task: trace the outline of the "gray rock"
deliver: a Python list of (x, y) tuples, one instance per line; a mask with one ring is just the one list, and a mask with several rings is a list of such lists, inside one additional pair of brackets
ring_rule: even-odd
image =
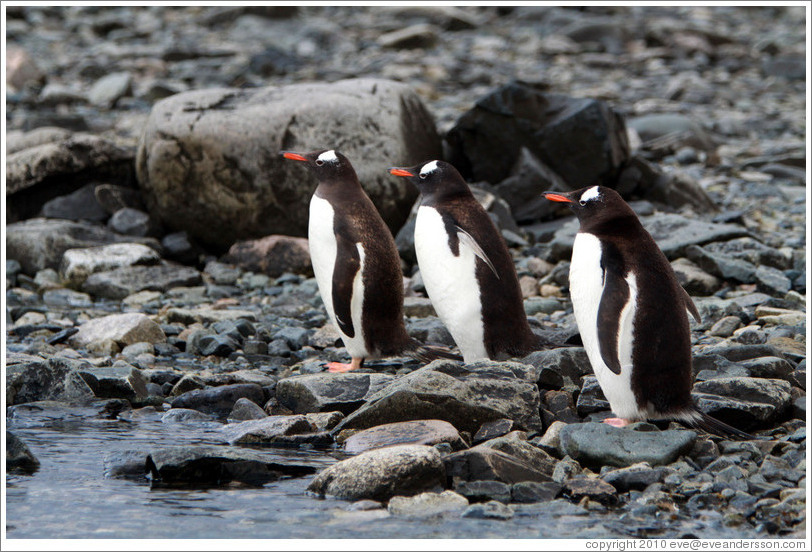
[(65, 128), (50, 126), (36, 128), (26, 132), (20, 131), (8, 131), (6, 137), (6, 151), (7, 155), (38, 146), (47, 144), (60, 142), (69, 138), (73, 133)]
[(650, 144), (643, 146), (650, 148), (656, 144), (659, 148), (667, 145), (675, 150), (681, 146), (689, 146), (707, 152), (712, 152), (717, 148), (714, 140), (702, 127), (696, 120), (688, 116), (675, 113), (666, 114), (652, 114), (629, 118), (626, 123), (629, 128), (634, 129), (643, 141)]
[(104, 209), (109, 216), (124, 208), (131, 208), (143, 211), (144, 207), (140, 192), (134, 188), (113, 184), (100, 184), (95, 186), (94, 192), (97, 201)]
[(449, 516), (460, 516), (467, 508), (469, 504), (466, 498), (453, 491), (447, 490), (442, 492), (426, 492), (411, 496), (395, 496), (390, 499), (387, 508), (390, 514), (401, 517), (414, 518)]
[(514, 424), (512, 420), (505, 418), (484, 423), (473, 437), (473, 443), (480, 443), (506, 435), (513, 430)]
[(7, 225), (6, 230), (7, 257), (17, 260), (26, 274), (34, 274), (38, 271), (45, 268), (57, 269), (66, 250), (100, 246), (124, 242), (135, 242), (154, 245), (153, 249), (160, 249), (159, 245), (153, 239), (136, 239), (116, 234), (102, 227), (85, 222), (76, 222), (64, 220), (35, 218), (21, 222)]
[(528, 503), (545, 502), (553, 500), (560, 494), (563, 489), (563, 485), (555, 481), (543, 482), (526, 481), (516, 483), (511, 486), (511, 496), (513, 501), (519, 503)]
[(147, 290), (166, 291), (174, 287), (189, 286), (194, 286), (201, 283), (201, 274), (196, 269), (164, 261), (159, 264), (151, 266), (140, 266), (124, 267), (107, 271), (94, 273), (87, 278), (82, 286), (82, 290), (94, 296), (120, 300), (137, 292)]
[(246, 398), (239, 398), (229, 414), (227, 420), (229, 423), (252, 420), (264, 419), (269, 415), (257, 404)]
[(673, 269), (679, 283), (691, 295), (696, 295), (705, 296), (710, 295), (718, 291), (721, 286), (721, 280), (703, 270), (694, 263), (686, 258), (679, 258), (671, 263)]
[(502, 418), (512, 419), (521, 429), (538, 430), (541, 426), (539, 407), (540, 401), (532, 367), (512, 362), (479, 362), (464, 366), (450, 361), (435, 361), (430, 364), (396, 380), (376, 393), (369, 396), (365, 405), (348, 416), (338, 427), (363, 429), (386, 423), (429, 418), (444, 420), (451, 423), (459, 430), (475, 433), (483, 423)]
[(103, 458), (104, 473), (104, 477), (108, 478), (141, 480), (146, 478), (147, 471), (146, 464), (147, 452), (139, 450), (125, 450), (123, 451), (113, 451), (105, 454)]
[(550, 369), (574, 383), (580, 382), (581, 378), (592, 373), (592, 368), (584, 348), (580, 347), (561, 347), (559, 348), (536, 351), (527, 356), (520, 361), (523, 363), (533, 365), (541, 373), (544, 369)]
[(289, 442), (283, 437), (304, 433), (311, 432), (311, 426), (305, 417), (301, 415), (293, 416), (266, 416), (260, 419), (227, 424), (222, 430), (225, 438), (230, 444), (257, 444), (266, 445), (285, 444)]
[(256, 451), (224, 446), (193, 445), (159, 448), (150, 451), (145, 464), (155, 486), (204, 487), (225, 485), (232, 481), (237, 481), (253, 485), (260, 485), (277, 480), (282, 477), (301, 477), (315, 473), (322, 463), (313, 458), (301, 458), (293, 459)]
[(5, 447), (6, 451), (6, 468), (9, 473), (15, 473), (32, 474), (39, 469), (40, 463), (23, 441), (13, 433), (6, 431)]
[[(442, 156), (434, 122), (416, 94), (409, 87), (387, 80), (363, 79), (324, 84), (304, 84), (256, 89), (218, 89), (181, 93), (155, 103), (138, 150), (137, 172), (151, 212), (173, 229), (182, 230), (203, 243), (226, 247), (237, 241), (271, 234), (306, 235), (308, 204), (316, 181), (304, 168), (281, 158), (279, 150), (311, 150), (321, 147), (338, 147), (352, 161), (365, 188), (392, 230), (401, 227), (418, 193), (407, 183), (394, 183), (386, 170), (395, 160), (406, 165)], [(230, 197), (228, 202), (188, 202), (190, 194), (200, 197)], [(223, 136), (240, 137), (227, 140)]]
[(76, 369), (79, 374), (90, 387), (96, 396), (102, 398), (120, 398), (132, 401), (146, 398), (148, 394), (146, 387), (147, 380), (141, 371), (123, 361), (117, 361), (113, 366), (103, 367), (98, 367), (87, 364)]
[(202, 355), (207, 356), (211, 355), (223, 357), (227, 357), (239, 348), (239, 344), (229, 336), (216, 334), (210, 334), (201, 336), (192, 349)]
[(510, 506), (498, 501), (490, 501), (483, 504), (475, 504), (470, 506), (463, 512), (462, 517), (466, 518), (485, 519), (495, 519), (504, 520), (511, 519), (514, 515), (513, 509)]
[(233, 408), (238, 399), (246, 398), (256, 403), (262, 403), (264, 399), (263, 388), (256, 384), (233, 384), (189, 391), (178, 396), (171, 402), (172, 408), (188, 408), (198, 410), (202, 412), (223, 415), (227, 415)]
[(132, 75), (128, 72), (115, 72), (107, 75), (96, 81), (90, 90), (88, 96), (90, 103), (102, 107), (109, 108), (113, 107), (118, 100), (123, 97), (132, 94)]
[(602, 390), (595, 376), (586, 376), (583, 380), (583, 385), (578, 397), (576, 405), (577, 411), (579, 416), (584, 417), (592, 413), (608, 410), (612, 409)]
[(41, 359), (8, 365), (6, 369), (6, 396), (7, 404), (11, 405), (41, 401), (61, 401), (72, 404), (83, 404), (96, 399), (93, 391), (79, 374), (79, 370), (87, 366), (85, 362), (58, 357), (54, 357), (46, 360)]
[(433, 447), (418, 445), (404, 445), (372, 450), (339, 462), (320, 472), (309, 485), (308, 490), (320, 496), (330, 496), (351, 500), (371, 499), (385, 502), (396, 495), (408, 496), (426, 492), (443, 490), (445, 484), (446, 476), (444, 464), (438, 451)]
[(296, 413), (340, 411), (347, 415), (357, 409), (366, 399), (391, 382), (394, 378), (386, 374), (354, 373), (345, 373), (333, 374), (325, 373), (285, 378), (278, 381), (276, 389), (276, 396), (280, 403)]
[(526, 463), (526, 464), (543, 473), (551, 475), (555, 467), (556, 461), (552, 456), (542, 449), (532, 444), (526, 440), (526, 434), (518, 431), (513, 431), (507, 435), (489, 440), (474, 448), (487, 448), (503, 452)]
[(661, 467), (653, 468), (646, 463), (642, 463), (623, 468), (610, 471), (603, 475), (602, 479), (613, 486), (618, 492), (623, 493), (633, 490), (643, 491), (650, 485), (654, 483), (661, 482), (667, 474), (666, 469)]
[(771, 423), (786, 414), (791, 406), (791, 384), (785, 380), (744, 377), (722, 377), (696, 383), (693, 391), (695, 400), (702, 411), (732, 425), (746, 429)]
[(435, 445), (441, 443), (448, 443), (453, 451), (468, 448), (453, 425), (441, 420), (415, 420), (382, 425), (359, 431), (350, 436), (344, 443), (345, 453), (356, 454), (368, 450), (395, 445)]
[(586, 497), (590, 500), (602, 503), (613, 503), (617, 501), (617, 490), (610, 484), (600, 479), (585, 477), (582, 476), (567, 480), (564, 484), (564, 493), (574, 501), (577, 502)]
[(238, 266), (243, 270), (264, 274), (273, 277), (278, 277), (285, 273), (301, 274), (305, 275), (312, 274), (308, 241), (303, 238), (277, 235), (272, 235), (255, 240), (239, 241), (230, 247), (228, 254), (222, 259)]
[(168, 424), (173, 423), (186, 423), (209, 422), (214, 420), (213, 416), (197, 410), (184, 408), (171, 408), (163, 414), (161, 421)]
[(626, 467), (641, 462), (647, 462), (652, 465), (663, 465), (672, 463), (681, 455), (691, 450), (697, 434), (692, 431), (673, 430), (650, 432), (633, 431), (629, 429), (615, 427), (601, 423), (585, 423), (583, 424), (569, 424), (560, 431), (561, 451), (584, 465), (593, 466), (608, 465)]
[[(454, 490), (471, 501), (476, 502), (487, 500), (496, 500), (505, 503), (510, 502), (511, 498), (511, 486), (500, 481), (486, 480), (477, 480), (471, 481), (459, 480), (455, 480)], [(519, 483), (523, 485), (528, 483)]]
[(158, 324), (144, 314), (132, 312), (134, 313), (115, 314), (89, 320), (79, 327), (79, 332), (71, 338), (71, 342), (74, 347), (87, 347), (94, 343), (109, 339), (122, 346), (140, 342), (157, 343), (166, 341), (166, 337)]
[(42, 296), (43, 303), (51, 307), (89, 307), (93, 305), (93, 301), (88, 294), (64, 288), (58, 288), (45, 291)]
[(629, 147), (623, 120), (605, 102), (547, 93), (526, 83), (512, 82), (479, 99), (473, 109), (463, 115), (446, 136), (451, 151), (448, 159), (468, 179), (498, 183), (508, 178), (519, 157), (523, 147), (557, 173), (572, 190), (596, 183), (612, 186), (621, 166), (629, 157)]
[(468, 481), (483, 480), (490, 480), (499, 481), (509, 484), (525, 481), (547, 482), (552, 480), (550, 476), (521, 459), (501, 451), (480, 445), (470, 449), (450, 454), (443, 459), (448, 476)]
[(495, 191), (507, 202), (516, 221), (520, 223), (532, 221), (548, 217), (554, 213), (556, 209), (555, 204), (545, 199), (539, 191), (567, 191), (569, 188), (559, 175), (522, 145), (516, 164), (512, 169), (510, 175), (495, 186)]
[(95, 192), (96, 184), (87, 184), (72, 193), (54, 198), (43, 204), (41, 212), (41, 216), (48, 218), (66, 219), (75, 221), (82, 220), (94, 222), (103, 222), (110, 216), (99, 203), (96, 198)]
[(80, 188), (92, 179), (129, 182), (133, 180), (133, 153), (123, 149), (103, 138), (86, 134), (74, 134), (66, 139), (27, 148), (8, 155), (6, 165), (6, 175), (7, 221), (11, 223), (35, 216), (48, 200)]
[(138, 209), (127, 207), (123, 207), (115, 212), (110, 218), (107, 224), (109, 228), (118, 233), (124, 235), (140, 237), (156, 237), (160, 235), (161, 231), (160, 225), (147, 213)]
[(102, 246), (77, 249), (70, 249), (64, 252), (59, 269), (60, 274), (70, 285), (79, 286), (86, 280), (89, 275), (99, 272), (139, 265), (152, 265), (160, 262), (160, 257), (155, 250), (144, 245), (135, 243), (118, 243)]

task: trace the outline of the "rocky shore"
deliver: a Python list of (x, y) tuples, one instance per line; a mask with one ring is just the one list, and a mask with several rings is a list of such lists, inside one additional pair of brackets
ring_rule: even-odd
[[(16, 432), (43, 412), (138, 424), (140, 420), (212, 431), (210, 444), (153, 446), (108, 454), (98, 478), (124, 478), (157, 488), (259, 487), (282, 479), (306, 479), (310, 497), (337, 497), (369, 523), (385, 519), (483, 519), (500, 521), (503, 538), (520, 518), (617, 515), (631, 537), (719, 536), (803, 538), (806, 533), (806, 189), (804, 8), (666, 7), (399, 7), (7, 7), (6, 368), (7, 461), (10, 472), (35, 479), (46, 468)], [(407, 330), (422, 342), (455, 347), (424, 291), (412, 245), (415, 192), (385, 169), (443, 157), (463, 172), (512, 249), (533, 331), (574, 345), (500, 362), (418, 364), (409, 358), (384, 359), (354, 373), (329, 374), (323, 364), (348, 359), (323, 307), (310, 266), (306, 236), (307, 203), (315, 185), (300, 168), (281, 161), (279, 150), (335, 147), (348, 156), (395, 236), (403, 261)], [(660, 245), (700, 311), (702, 322), (693, 325), (695, 398), (701, 410), (756, 435), (755, 441), (730, 442), (672, 423), (618, 429), (599, 422), (610, 413), (577, 335), (566, 283), (576, 223), (568, 212), (538, 198), (541, 191), (577, 189), (593, 182), (621, 191)], [(690, 520), (705, 522), (706, 534), (685, 535), (677, 528)]]

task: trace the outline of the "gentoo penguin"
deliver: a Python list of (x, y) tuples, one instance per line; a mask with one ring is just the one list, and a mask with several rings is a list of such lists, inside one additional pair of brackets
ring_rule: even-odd
[(458, 346), (466, 363), (485, 358), (500, 359), (506, 356), (522, 356), (543, 346), (541, 339), (531, 331), (523, 306), (522, 295), (513, 261), (504, 240), (457, 170), (447, 162), (435, 160), (409, 168), (391, 168), (391, 174), (409, 179), (421, 192), (422, 198), (417, 212), (414, 235), (416, 257), (425, 287), (439, 317), (447, 327)]
[(580, 227), (574, 241), (569, 278), (570, 293), (575, 317), (585, 349), (598, 381), (616, 417), (604, 421), (620, 428), (631, 421), (652, 420), (677, 420), (722, 436), (744, 438), (752, 437), (698, 410), (691, 397), (692, 379), (691, 335), (688, 312), (699, 322), (699, 314), (691, 298), (678, 282), (669, 262), (631, 208), (615, 190), (600, 186), (593, 186), (567, 193), (545, 192), (546, 200), (568, 203), (579, 219)]
[(322, 299), (331, 320), (335, 325), (351, 358), (351, 364), (328, 363), (328, 371), (343, 372), (360, 368), (364, 360), (406, 354), (427, 362), (441, 357), (461, 361), (459, 356), (438, 348), (424, 346), (408, 335), (403, 321), (403, 281), (399, 258), (393, 237), (372, 202), (364, 191), (350, 162), (345, 156), (333, 149), (306, 153), (281, 152), (286, 159), (304, 162), (319, 181), (310, 203), (308, 239), (312, 265)]

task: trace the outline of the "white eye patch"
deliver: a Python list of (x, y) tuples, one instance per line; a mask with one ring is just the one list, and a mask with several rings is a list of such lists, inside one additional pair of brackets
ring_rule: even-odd
[(580, 202), (583, 203), (599, 197), (599, 186), (594, 186), (584, 192), (580, 198)]
[(319, 155), (317, 159), (323, 162), (334, 162), (338, 161), (337, 155), (334, 150), (328, 150)]
[(437, 161), (431, 161), (422, 167), (420, 172), (420, 176), (423, 177), (437, 170)]

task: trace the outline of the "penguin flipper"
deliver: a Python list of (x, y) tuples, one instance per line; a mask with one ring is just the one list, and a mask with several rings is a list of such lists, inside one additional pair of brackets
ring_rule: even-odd
[(355, 243), (346, 237), (336, 233), (336, 239), (337, 247), (336, 258), (332, 278), (332, 300), (335, 317), (341, 331), (349, 337), (354, 337), (355, 333), (351, 313), (351, 307), (354, 281), (360, 268), (360, 256)]
[(597, 321), (597, 330), (600, 354), (607, 367), (615, 374), (621, 374), (621, 365), (619, 357), (619, 345), (621, 326), (621, 314), (629, 299), (630, 295), (629, 285), (623, 277), (615, 270), (605, 266), (603, 276), (604, 284), (599, 306)]
[(475, 255), (484, 261), (489, 267), (498, 280), (500, 278), (494, 266), (484, 251), (470, 234), (458, 225), (455, 225), (455, 229), (457, 233), (459, 241), (471, 248)]
[(692, 316), (697, 323), (701, 323), (701, 317), (698, 310), (689, 294), (685, 290), (682, 286), (679, 286), (682, 293), (685, 306), (687, 310)]

